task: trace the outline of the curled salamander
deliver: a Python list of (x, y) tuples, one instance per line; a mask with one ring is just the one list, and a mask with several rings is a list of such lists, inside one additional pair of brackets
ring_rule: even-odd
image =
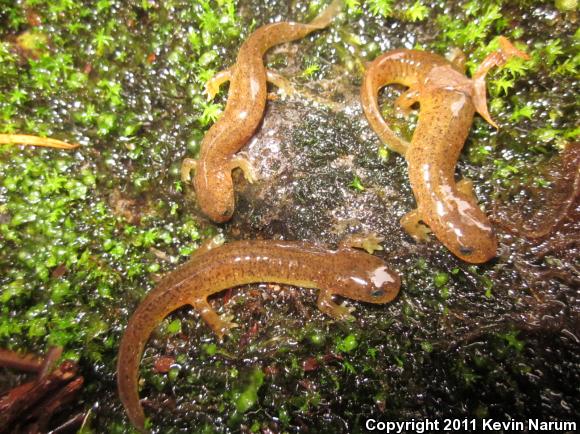
[(144, 430), (144, 413), (139, 401), (138, 390), (138, 368), (146, 344), (154, 328), (171, 312), (185, 305), (191, 305), (220, 338), (236, 325), (219, 317), (208, 302), (207, 297), (228, 288), (251, 283), (272, 282), (320, 289), (317, 305), (321, 311), (337, 319), (350, 319), (352, 309), (337, 304), (331, 299), (335, 295), (376, 304), (391, 302), (399, 292), (400, 279), (397, 274), (389, 270), (384, 262), (377, 257), (351, 248), (356, 247), (368, 248), (367, 238), (354, 237), (343, 242), (338, 250), (329, 250), (311, 243), (279, 241), (238, 241), (196, 253), (192, 259), (164, 278), (139, 306), (130, 319), (122, 339), (118, 355), (117, 374), (119, 395), (131, 421), (139, 430)]
[[(497, 128), (490, 116), (487, 108), (485, 76), (492, 67), (502, 65), (511, 57), (515, 56), (527, 59), (527, 55), (514, 47), (506, 38), (499, 37), (500, 48), (485, 59), (471, 79), (465, 77), (464, 56), (457, 56), (452, 62), (432, 53), (413, 50), (396, 50), (383, 54), (370, 64), (364, 78), (361, 90), (362, 105), (366, 116), (373, 129), (389, 148), (405, 156), (408, 163), (409, 178), (417, 203), (417, 209), (406, 214), (401, 220), (401, 224), (409, 234), (419, 241), (426, 240), (427, 228), (419, 222), (424, 222), (436, 236), (453, 254), (470, 263), (483, 263), (496, 256), (497, 242), (495, 233), (488, 219), (478, 206), (470, 181), (464, 179), (456, 184), (454, 177), (455, 166), (471, 126), (476, 111), (488, 122)], [(416, 103), (420, 104), (419, 118), (411, 142), (404, 141), (393, 132), (381, 115), (377, 100), (379, 90), (390, 83), (399, 83), (409, 88), (397, 99), (396, 104), (406, 112)]]
[(242, 45), (239, 51), (236, 62), (232, 67), (219, 73), (207, 83), (207, 91), (210, 98), (214, 96), (223, 82), (230, 81), (228, 97), (224, 113), (221, 117), (209, 130), (202, 141), (199, 160), (185, 159), (181, 168), (182, 179), (187, 183), (191, 169), (195, 171), (193, 183), (199, 205), (202, 211), (213, 220), (221, 223), (229, 220), (232, 216), (235, 206), (233, 183), (231, 173), (234, 168), (241, 168), (249, 182), (253, 182), (254, 178), (253, 170), (247, 160), (235, 155), (251, 138), (263, 118), (267, 96), (267, 80), (284, 89), (288, 86), (284, 78), (266, 69), (263, 63), (263, 56), (273, 46), (302, 38), (314, 31), (327, 27), (335, 15), (341, 10), (343, 0), (334, 0), (324, 11), (308, 24), (288, 22), (281, 22), (265, 25), (254, 31)]

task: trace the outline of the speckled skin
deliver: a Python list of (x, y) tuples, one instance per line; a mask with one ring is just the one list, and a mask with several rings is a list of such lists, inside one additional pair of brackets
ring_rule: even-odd
[[(402, 224), (417, 240), (425, 237), (420, 232), (419, 221), (426, 223), (439, 240), (455, 255), (467, 262), (480, 264), (496, 256), (497, 240), (494, 231), (488, 219), (478, 206), (475, 196), (466, 186), (466, 181), (459, 188), (454, 179), (455, 166), (470, 129), (476, 111), (494, 125), (487, 111), (484, 78), (489, 68), (500, 65), (513, 55), (525, 57), (504, 38), (500, 39), (501, 49), (487, 57), (473, 79), (466, 78), (460, 64), (454, 64), (435, 54), (416, 50), (397, 50), (383, 54), (369, 65), (362, 85), (361, 96), (364, 112), (372, 127), (389, 148), (406, 156), (410, 181), (417, 203), (417, 210), (402, 218)], [(421, 105), (417, 126), (410, 144), (397, 137), (381, 116), (377, 100), (379, 90), (389, 83), (400, 83), (410, 88), (396, 101), (405, 111), (417, 102)]]
[(375, 59), (368, 67), (361, 88), (361, 101), (366, 117), (373, 129), (385, 144), (395, 151), (404, 155), (410, 144), (398, 137), (391, 129), (382, 116), (378, 102), (378, 94), (380, 89), (389, 84), (394, 83), (401, 84), (409, 88), (417, 88), (425, 79), (432, 66), (448, 66), (455, 68), (447, 60), (436, 54), (411, 50), (395, 50), (384, 54)]
[(337, 295), (356, 300), (378, 304), (391, 302), (399, 292), (400, 280), (398, 275), (388, 270), (386, 264), (376, 257), (355, 249), (343, 247), (337, 250), (329, 250), (316, 245), (302, 242), (268, 241), (238, 241), (195, 255), (192, 259), (164, 278), (139, 306), (129, 321), (120, 345), (117, 368), (119, 394), (131, 421), (139, 430), (144, 430), (144, 414), (138, 397), (138, 368), (146, 344), (154, 328), (171, 312), (185, 305), (192, 305), (218, 336), (222, 337), (234, 324), (220, 318), (207, 302), (207, 297), (228, 288), (251, 283), (268, 282), (294, 285), (309, 288), (319, 288), (318, 307), (324, 312), (338, 319), (347, 319), (351, 317), (349, 309), (332, 302), (332, 296)]
[(251, 138), (263, 118), (267, 94), (267, 72), (263, 62), (263, 56), (272, 46), (302, 38), (314, 31), (327, 27), (333, 18), (342, 8), (342, 0), (334, 0), (322, 13), (309, 24), (282, 22), (265, 25), (253, 32), (240, 48), (236, 63), (227, 74), (230, 79), (230, 84), (227, 102), (223, 116), (209, 129), (202, 142), (200, 155), (195, 170), (194, 187), (199, 205), (204, 213), (214, 221), (221, 223), (231, 219), (235, 206), (233, 185), (231, 173), (233, 157)]
[(408, 161), (410, 183), (416, 198), (420, 217), (451, 252), (465, 261), (472, 263), (483, 263), (496, 256), (497, 242), (494, 230), (487, 217), (479, 207), (475, 195), (459, 191), (456, 187), (454, 176), (456, 163), (471, 126), (475, 110), (471, 98), (462, 92), (439, 89), (431, 92), (428, 98), (422, 100), (420, 118), (410, 146), (406, 154)]

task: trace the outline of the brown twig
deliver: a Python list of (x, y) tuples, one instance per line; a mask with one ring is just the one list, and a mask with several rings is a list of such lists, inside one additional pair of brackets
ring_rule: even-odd
[(90, 413), (90, 411), (86, 413), (80, 413), (75, 415), (65, 422), (54, 429), (50, 431), (50, 434), (60, 434), (64, 433), (77, 432), (83, 424), (87, 417)]
[(32, 354), (20, 354), (13, 351), (0, 349), (0, 367), (10, 368), (25, 372), (38, 372), (42, 368), (43, 360), (39, 357)]
[[(0, 432), (5, 432), (19, 416), (27, 411), (40, 401), (49, 393), (69, 382), (75, 377), (78, 371), (78, 365), (71, 361), (65, 361), (55, 370), (46, 376), (26, 384), (32, 384), (22, 389), (20, 387), (15, 389), (21, 389), (18, 393), (13, 393), (14, 389), (5, 396), (0, 399)], [(21, 391), (26, 389), (26, 394)]]
[(42, 378), (46, 376), (53, 370), (56, 363), (61, 356), (63, 352), (63, 348), (59, 346), (57, 347), (50, 347), (46, 354), (39, 374), (39, 378)]
[(68, 420), (50, 431), (51, 434), (60, 434), (64, 433), (77, 432), (79, 428), (83, 425), (83, 423), (87, 417), (87, 413), (79, 413)]
[[(10, 390), (4, 395), (0, 397), (0, 419), (4, 413), (9, 411), (14, 402), (16, 402), (22, 399), (26, 399), (26, 397), (35, 385), (35, 381), (31, 381), (20, 385)], [(0, 426), (0, 432), (2, 432), (2, 428)]]
[(42, 433), (48, 431), (48, 425), (52, 417), (56, 413), (65, 405), (71, 402), (76, 396), (82, 387), (85, 379), (80, 375), (71, 381), (49, 398), (43, 402), (33, 410), (27, 418), (31, 420), (36, 420), (29, 429), (29, 433)]

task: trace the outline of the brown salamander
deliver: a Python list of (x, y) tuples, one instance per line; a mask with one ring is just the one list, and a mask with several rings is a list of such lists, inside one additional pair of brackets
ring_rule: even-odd
[(267, 96), (267, 80), (282, 88), (287, 86), (285, 79), (266, 69), (263, 63), (263, 56), (273, 46), (302, 38), (314, 31), (327, 27), (342, 8), (342, 0), (334, 0), (324, 11), (308, 24), (288, 22), (281, 22), (265, 25), (254, 31), (242, 45), (239, 51), (236, 62), (232, 67), (216, 75), (206, 86), (210, 98), (215, 95), (221, 83), (230, 81), (228, 97), (224, 113), (221, 117), (208, 131), (202, 142), (199, 160), (185, 159), (181, 168), (182, 179), (187, 183), (191, 169), (195, 171), (193, 183), (199, 205), (202, 211), (215, 222), (225, 222), (231, 218), (235, 208), (234, 193), (231, 172), (234, 168), (242, 169), (246, 178), (251, 182), (254, 178), (253, 171), (247, 160), (235, 155), (251, 138), (263, 118)]
[(399, 293), (400, 277), (388, 269), (385, 263), (379, 258), (357, 250), (350, 247), (367, 247), (365, 238), (354, 238), (344, 242), (338, 250), (329, 250), (311, 243), (282, 241), (238, 241), (195, 254), (192, 259), (164, 278), (155, 289), (150, 292), (131, 317), (121, 341), (117, 365), (117, 375), (119, 395), (131, 421), (136, 427), (143, 431), (145, 418), (138, 396), (138, 369), (145, 346), (154, 328), (171, 312), (185, 305), (192, 305), (220, 338), (236, 325), (219, 317), (208, 302), (207, 297), (225, 289), (250, 283), (265, 282), (279, 283), (320, 289), (317, 305), (320, 310), (337, 319), (347, 319), (351, 317), (351, 309), (337, 304), (332, 300), (333, 294), (370, 303), (388, 303)]
[[(397, 50), (385, 53), (371, 63), (365, 75), (361, 90), (362, 106), (370, 125), (388, 147), (406, 157), (410, 181), (417, 203), (417, 209), (410, 212), (401, 219), (402, 227), (418, 241), (426, 240), (427, 230), (420, 222), (425, 222), (436, 236), (453, 254), (470, 263), (483, 263), (496, 256), (497, 242), (495, 233), (488, 219), (479, 207), (469, 181), (465, 179), (456, 184), (454, 177), (456, 163), (471, 127), (475, 111), (497, 129), (487, 110), (485, 76), (492, 67), (502, 65), (511, 57), (516, 56), (528, 59), (527, 55), (514, 47), (506, 38), (499, 37), (500, 49), (489, 55), (476, 71), (472, 79), (466, 78), (464, 64), (460, 59), (449, 61), (433, 53), (413, 50)], [(418, 122), (410, 143), (399, 138), (390, 128), (381, 115), (377, 100), (379, 90), (390, 83), (398, 83), (410, 88), (397, 99), (396, 104), (406, 112), (418, 101), (420, 107)]]

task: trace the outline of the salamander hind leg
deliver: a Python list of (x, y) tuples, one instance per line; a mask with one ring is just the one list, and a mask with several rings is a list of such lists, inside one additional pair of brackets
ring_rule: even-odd
[(456, 183), (456, 190), (475, 206), (479, 206), (478, 198), (475, 193), (473, 182), (469, 178), (464, 178)]
[(356, 248), (365, 250), (368, 254), (373, 254), (374, 251), (379, 251), (384, 249), (380, 244), (384, 239), (380, 237), (373, 233), (369, 233), (367, 234), (363, 233), (361, 234), (355, 234), (347, 235), (340, 243), (340, 248)]
[(467, 58), (464, 52), (460, 49), (454, 46), (450, 51), (446, 57), (449, 61), (455, 68), (465, 74), (467, 63)]
[(473, 185), (473, 182), (467, 178), (462, 178), (456, 185), (456, 189), (462, 194), (471, 198), (476, 202), (476, 198)]
[(230, 81), (232, 74), (231, 69), (227, 69), (218, 73), (209, 80), (207, 82), (205, 88), (208, 100), (213, 100), (215, 96), (219, 91), (220, 86), (224, 83)]
[(219, 247), (223, 245), (225, 240), (222, 235), (218, 235), (205, 240), (197, 249), (192, 255), (196, 257), (204, 254), (210, 251), (215, 248)]
[(418, 242), (425, 242), (429, 240), (429, 236), (430, 230), (425, 224), (421, 223), (421, 216), (418, 209), (414, 209), (416, 210), (411, 211), (406, 214), (401, 218), (400, 222), (405, 231), (411, 236)]
[(237, 327), (238, 325), (230, 320), (233, 319), (228, 316), (220, 317), (210, 305), (206, 299), (198, 299), (190, 303), (199, 313), (202, 318), (211, 328), (221, 341), (224, 336), (229, 334), (231, 329)]
[(348, 307), (340, 305), (336, 303), (332, 300), (332, 293), (327, 290), (321, 289), (318, 297), (317, 304), (318, 309), (324, 313), (338, 320), (344, 320), (351, 321), (355, 319), (352, 313), (355, 310), (354, 307)]
[[(282, 96), (282, 99), (284, 99), (288, 96), (292, 96), (294, 93), (294, 88), (290, 81), (284, 77), (270, 70), (267, 70), (267, 81), (273, 84), (278, 87)], [(277, 99), (276, 94), (269, 94), (268, 97), (270, 99)]]
[(499, 49), (491, 53), (485, 58), (472, 76), (474, 91), (473, 102), (476, 110), (489, 124), (498, 129), (498, 125), (494, 122), (489, 113), (487, 105), (486, 85), (485, 78), (490, 69), (504, 65), (511, 57), (518, 57), (528, 61), (531, 57), (526, 53), (516, 48), (507, 38), (501, 36), (498, 38), (500, 47)]
[(231, 159), (230, 164), (230, 169), (233, 170), (237, 168), (241, 169), (243, 173), (245, 178), (249, 183), (253, 183), (258, 179), (254, 168), (250, 162), (245, 158), (241, 156), (236, 156)]
[(191, 180), (191, 172), (196, 170), (197, 165), (197, 161), (193, 159), (189, 158), (185, 158), (182, 163), (180, 171), (180, 174), (182, 182), (190, 182)]
[(394, 104), (407, 116), (411, 111), (412, 106), (419, 102), (419, 91), (413, 89), (409, 89), (404, 92), (396, 99)]

